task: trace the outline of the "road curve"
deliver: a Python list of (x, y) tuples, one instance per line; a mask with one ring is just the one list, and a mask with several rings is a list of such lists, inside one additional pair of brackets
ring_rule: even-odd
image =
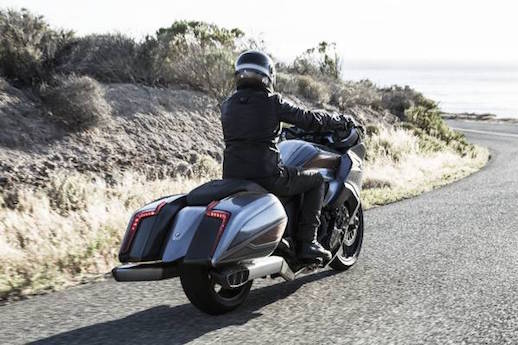
[(179, 344), (191, 342), (195, 344), (281, 344), (301, 343), (316, 344), (518, 344), (518, 138), (511, 136), (497, 136), (480, 131), (518, 134), (518, 126), (452, 121), (451, 126), (471, 130), (465, 134), (473, 142), (490, 147), (493, 159), (483, 170), (463, 180), (424, 195), (366, 212), (366, 231), (361, 259), (351, 271), (337, 274), (331, 271), (323, 271), (292, 282), (257, 280), (245, 306), (233, 313), (217, 317), (206, 316), (192, 307), (184, 295), (177, 279), (162, 282), (119, 284), (111, 280), (29, 299), (0, 307), (0, 345), (33, 342), (37, 344)]

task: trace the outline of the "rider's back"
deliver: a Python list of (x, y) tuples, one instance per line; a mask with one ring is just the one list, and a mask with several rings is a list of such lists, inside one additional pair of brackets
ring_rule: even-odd
[(280, 132), (280, 120), (276, 110), (277, 104), (279, 102), (278, 95), (261, 89), (245, 88), (238, 90), (222, 103), (221, 110), (221, 119), (226, 147), (224, 153), (223, 178), (255, 179), (274, 176), (279, 174), (280, 159), (278, 150), (276, 146)]

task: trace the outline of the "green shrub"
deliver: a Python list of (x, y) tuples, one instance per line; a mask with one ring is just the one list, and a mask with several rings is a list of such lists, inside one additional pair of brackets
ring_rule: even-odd
[(150, 55), (150, 48), (147, 42), (140, 44), (133, 39), (121, 34), (106, 34), (104, 35), (90, 35), (73, 40), (65, 45), (56, 58), (56, 71), (65, 74), (70, 74), (87, 75), (104, 82), (127, 83), (138, 83), (153, 84), (155, 80), (153, 73), (152, 62), (152, 52)]
[(420, 151), (427, 153), (428, 152), (439, 152), (445, 150), (446, 146), (445, 142), (436, 137), (426, 134), (422, 129), (414, 128), (413, 133), (419, 138), (418, 142)]
[(71, 32), (60, 30), (53, 30), (44, 20), (42, 16), (36, 16), (24, 9), (20, 11), (9, 10), (5, 11), (0, 11), (0, 73), (9, 79), (27, 85), (31, 85), (40, 82), (48, 76), (52, 68), (53, 60), (56, 53), (72, 36)]
[(433, 106), (427, 105), (420, 105), (409, 108), (405, 113), (405, 117), (406, 121), (412, 124), (424, 133), (440, 140), (454, 149), (458, 152), (464, 155), (471, 151), (474, 147), (468, 143), (463, 134), (452, 130), (448, 126), (441, 117), (439, 108), (434, 103)]
[(394, 86), (387, 88), (383, 88), (379, 90), (381, 96), (380, 103), (381, 107), (388, 110), (402, 120), (405, 120), (405, 111), (415, 106), (422, 106), (428, 109), (432, 109), (438, 107), (434, 101), (428, 99), (418, 92), (408, 86), (403, 87), (394, 85)]
[(41, 95), (44, 102), (51, 112), (53, 116), (61, 121), (71, 130), (79, 130), (99, 124), (106, 120), (110, 113), (110, 107), (104, 98), (104, 92), (101, 85), (93, 79), (86, 76), (78, 77), (74, 75), (68, 75), (70, 76), (57, 78), (53, 86), (43, 86), (41, 90)]
[(430, 109), (422, 106), (417, 106), (411, 108), (405, 112), (406, 121), (415, 125), (415, 126), (424, 130), (429, 134), (436, 136), (440, 135), (442, 127), (446, 126), (439, 113), (439, 110), (435, 108)]

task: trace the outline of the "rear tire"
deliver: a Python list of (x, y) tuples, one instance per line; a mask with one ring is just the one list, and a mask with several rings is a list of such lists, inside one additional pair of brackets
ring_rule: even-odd
[(344, 271), (349, 269), (356, 263), (362, 247), (363, 239), (364, 226), (362, 205), (360, 204), (353, 224), (349, 225), (345, 233), (343, 242), (338, 249), (338, 252), (335, 257), (330, 263), (329, 266), (335, 270), (340, 271)]
[(184, 292), (192, 304), (200, 310), (211, 315), (218, 315), (226, 313), (235, 309), (243, 303), (249, 294), (253, 281), (250, 281), (238, 288), (228, 289), (218, 286), (211, 276), (207, 267), (199, 266), (184, 266), (181, 270), (180, 275), (180, 279)]

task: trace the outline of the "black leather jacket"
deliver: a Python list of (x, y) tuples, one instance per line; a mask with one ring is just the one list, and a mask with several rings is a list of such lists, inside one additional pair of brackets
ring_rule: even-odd
[(265, 89), (244, 88), (239, 89), (223, 102), (221, 108), (221, 116), (225, 145), (223, 168), (223, 178), (256, 179), (280, 175), (282, 165), (277, 145), (281, 129), (281, 122), (289, 123), (303, 129), (317, 131), (326, 131), (334, 129), (347, 130), (355, 124), (351, 117), (343, 115), (334, 115), (319, 111), (310, 111), (299, 108), (283, 100), (279, 94), (270, 92)]

